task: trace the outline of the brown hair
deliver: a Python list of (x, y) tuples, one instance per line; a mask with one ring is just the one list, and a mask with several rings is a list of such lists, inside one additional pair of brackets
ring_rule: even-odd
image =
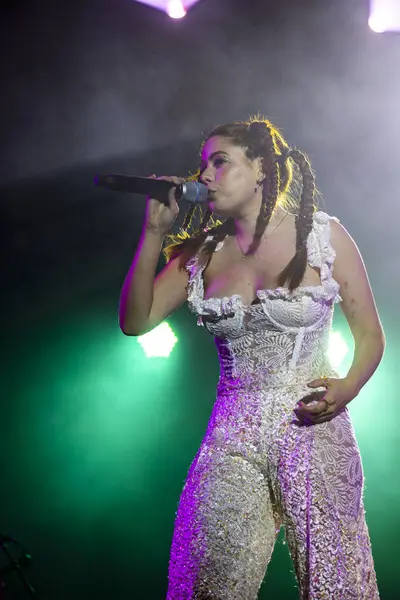
[[(310, 163), (305, 154), (296, 149), (290, 149), (279, 130), (267, 119), (257, 117), (245, 122), (235, 122), (220, 126), (211, 132), (203, 144), (210, 138), (217, 136), (229, 139), (232, 143), (243, 148), (247, 157), (251, 160), (261, 158), (265, 179), (262, 192), (262, 205), (257, 221), (253, 240), (248, 253), (254, 253), (259, 245), (263, 234), (277, 205), (292, 208), (296, 205), (296, 254), (278, 277), (278, 284), (281, 288), (287, 283), (291, 291), (298, 287), (303, 279), (307, 264), (307, 239), (311, 230), (315, 208), (315, 180)], [(168, 261), (180, 255), (180, 268), (185, 268), (186, 263), (200, 248), (209, 234), (214, 238), (205, 244), (201, 254), (209, 260), (219, 241), (236, 232), (233, 218), (228, 218), (223, 222), (214, 218), (210, 210), (193, 205), (186, 214), (179, 233), (167, 236), (167, 244), (162, 252)], [(290, 190), (297, 183), (291, 160), (296, 163), (302, 178), (302, 190), (300, 202), (296, 202)], [(200, 225), (189, 235), (189, 231), (197, 211), (200, 211)], [(199, 170), (190, 179), (198, 180), (200, 176)]]

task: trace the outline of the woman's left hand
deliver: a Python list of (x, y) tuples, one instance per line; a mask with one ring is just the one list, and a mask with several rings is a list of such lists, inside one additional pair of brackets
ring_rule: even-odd
[[(324, 387), (326, 390), (313, 392), (297, 403), (298, 408), (294, 411), (301, 422), (316, 424), (331, 420), (337, 414), (352, 400), (356, 397), (358, 393), (347, 379), (327, 378), (324, 377), (313, 381), (307, 384), (309, 388), (317, 388)], [(307, 405), (314, 402), (311, 406)], [(319, 402), (315, 403), (316, 399)]]

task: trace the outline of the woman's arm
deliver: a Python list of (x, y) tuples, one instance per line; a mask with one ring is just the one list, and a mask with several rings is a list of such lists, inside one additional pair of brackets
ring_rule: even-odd
[(363, 260), (354, 241), (344, 227), (337, 222), (331, 221), (331, 242), (336, 254), (333, 277), (340, 285), (340, 292), (342, 299), (341, 307), (348, 323), (354, 339), (355, 349), (352, 365), (345, 379), (357, 394), (374, 373), (382, 358), (385, 346), (385, 337)]
[[(339, 379), (331, 378), (314, 380), (307, 385), (312, 389), (325, 387), (325, 392), (318, 391), (299, 402), (295, 412), (300, 421), (306, 421), (316, 424), (331, 420), (337, 414), (355, 398), (361, 389), (374, 373), (382, 358), (385, 346), (385, 338), (362, 257), (355, 243), (343, 226), (336, 222), (331, 221), (331, 242), (336, 254), (333, 276), (340, 285), (340, 292), (342, 299), (341, 307), (350, 327), (355, 345), (355, 350), (352, 364), (346, 377)], [(317, 403), (309, 404), (310, 400), (314, 400), (319, 399)]]
[(163, 240), (163, 235), (144, 228), (137, 253), (125, 279), (121, 294), (119, 310), (120, 329), (127, 335), (137, 336), (146, 333), (157, 326), (163, 321), (186, 300), (188, 279), (187, 272), (179, 268), (179, 257), (170, 261), (155, 278), (155, 274)]
[[(175, 190), (173, 186), (169, 193), (169, 201), (167, 206), (155, 199), (147, 198), (146, 215), (140, 242), (132, 264), (126, 276), (121, 293), (119, 311), (120, 328), (127, 335), (137, 336), (146, 333), (158, 325), (172, 313), (186, 298), (186, 289), (188, 282), (188, 273), (179, 268), (180, 258), (172, 259), (164, 268), (159, 275), (155, 277), (158, 261), (166, 232), (171, 228), (179, 212), (179, 208), (175, 198)], [(179, 177), (164, 177), (158, 178), (167, 181), (177, 186), (186, 180)], [(151, 178), (157, 177), (153, 174)]]

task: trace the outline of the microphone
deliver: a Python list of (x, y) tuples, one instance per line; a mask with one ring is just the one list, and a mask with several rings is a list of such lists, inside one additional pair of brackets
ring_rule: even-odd
[(192, 203), (203, 203), (207, 201), (208, 197), (208, 188), (204, 184), (194, 181), (186, 182), (177, 186), (171, 182), (149, 178), (128, 176), (116, 174), (97, 174), (94, 179), (95, 185), (101, 186), (113, 191), (119, 191), (147, 195), (168, 206), (168, 194), (171, 189), (175, 187), (175, 197), (177, 201), (182, 200)]

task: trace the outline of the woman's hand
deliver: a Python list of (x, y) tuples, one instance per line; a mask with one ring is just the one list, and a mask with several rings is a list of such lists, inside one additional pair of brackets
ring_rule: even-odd
[[(297, 403), (298, 408), (294, 411), (301, 423), (308, 424), (315, 424), (325, 422), (330, 420), (337, 414), (352, 400), (358, 395), (358, 391), (345, 378), (341, 379), (335, 378), (324, 378), (326, 377), (312, 381), (307, 386), (311, 388), (317, 388), (324, 387), (326, 390), (320, 391), (312, 392)], [(313, 405), (309, 406), (310, 402)]]
[[(154, 231), (164, 236), (171, 228), (179, 213), (179, 208), (175, 198), (175, 188), (171, 188), (168, 197), (169, 201), (169, 205), (167, 206), (157, 200), (148, 197), (147, 200), (145, 227), (147, 230)], [(165, 176), (157, 178), (156, 175), (152, 175), (151, 178), (167, 181), (174, 183), (177, 187), (181, 184), (185, 182), (185, 179), (178, 177), (169, 177)]]

